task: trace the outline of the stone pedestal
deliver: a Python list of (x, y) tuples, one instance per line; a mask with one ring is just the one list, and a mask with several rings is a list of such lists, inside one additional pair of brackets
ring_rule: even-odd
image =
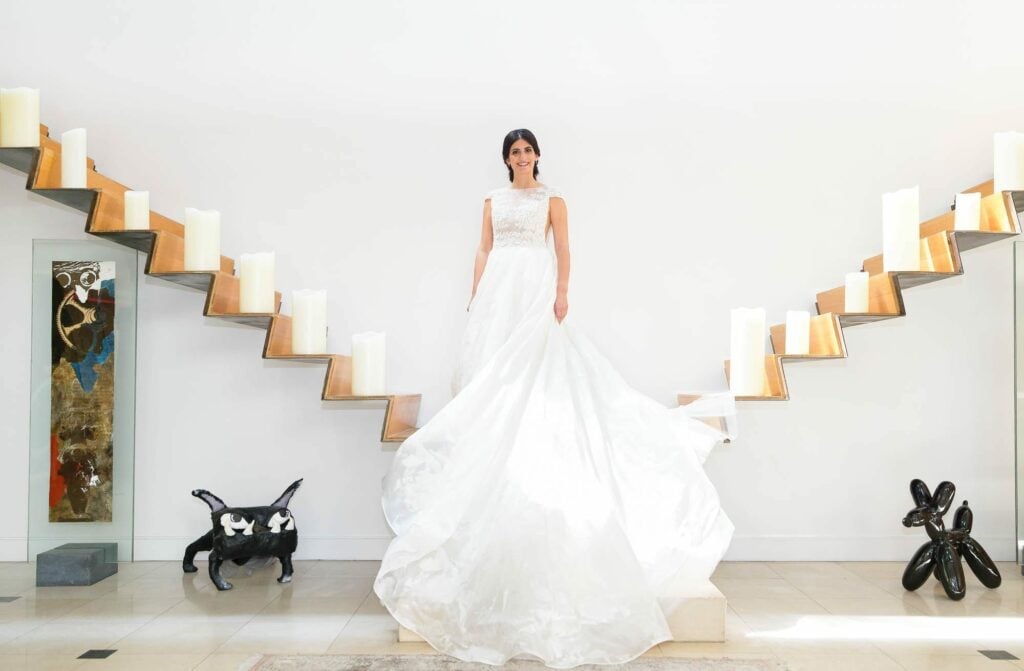
[(682, 601), (667, 619), (674, 641), (685, 642), (721, 642), (725, 640), (725, 622), (727, 601), (723, 594), (710, 581), (688, 590), (686, 594), (682, 595)]
[(86, 586), (94, 584), (117, 572), (117, 543), (68, 543), (37, 555), (36, 586)]
[[(723, 594), (711, 583), (707, 582), (690, 590), (683, 596), (680, 604), (667, 619), (674, 641), (687, 642), (721, 642), (725, 640), (725, 621), (727, 602)], [(422, 637), (399, 624), (398, 631), (398, 642), (410, 642), (423, 641)]]

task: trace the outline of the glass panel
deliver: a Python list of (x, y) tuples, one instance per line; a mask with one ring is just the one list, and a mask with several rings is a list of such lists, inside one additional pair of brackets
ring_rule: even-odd
[(36, 240), (33, 246), (30, 465), (28, 550), (30, 561), (41, 552), (68, 542), (118, 542), (118, 561), (132, 560), (134, 484), (135, 356), (137, 310), (138, 252), (100, 240)]
[(1024, 572), (1024, 246), (1024, 242), (1014, 242), (1014, 273), (1015, 335), (1014, 339), (1015, 361), (1015, 383), (1016, 455), (1015, 463), (1016, 475), (1016, 494), (1017, 560)]

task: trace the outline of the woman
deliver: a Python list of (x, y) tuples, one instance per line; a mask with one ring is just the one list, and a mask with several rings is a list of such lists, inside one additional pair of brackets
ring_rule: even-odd
[(621, 663), (637, 657), (659, 642), (672, 639), (665, 619), (678, 604), (681, 587), (706, 580), (725, 551), (733, 530), (701, 465), (713, 445), (732, 436), (731, 430), (717, 430), (694, 417), (734, 418), (733, 398), (728, 393), (704, 398), (684, 408), (668, 409), (631, 388), (568, 318), (569, 253), (566, 203), (557, 191), (537, 181), (540, 147), (530, 130), (509, 132), (501, 148), (511, 184), (487, 195), (467, 326), (453, 383), (454, 399), (401, 446), (383, 483), (383, 510), (395, 536), (384, 557), (373, 588), (395, 619), (439, 650), (461, 659), (499, 665), (516, 655), (535, 656), (551, 667), (567, 668), (584, 663)]

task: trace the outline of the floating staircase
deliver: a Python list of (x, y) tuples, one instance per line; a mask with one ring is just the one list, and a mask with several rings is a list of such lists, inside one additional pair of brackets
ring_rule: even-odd
[(274, 313), (243, 313), (239, 307), (239, 283), (233, 259), (221, 256), (220, 271), (185, 271), (184, 266), (184, 225), (151, 211), (149, 230), (124, 230), (124, 193), (130, 189), (97, 172), (92, 158), (87, 161), (87, 188), (61, 188), (61, 145), (49, 137), (48, 128), (41, 126), (39, 148), (0, 148), (0, 162), (27, 174), (27, 189), (87, 214), (86, 232), (147, 253), (146, 274), (204, 292), (206, 296), (203, 312), (205, 316), (263, 329), (267, 332), (263, 353), (263, 358), (328, 364), (320, 398), (327, 401), (387, 401), (380, 441), (399, 444), (415, 431), (421, 398), (419, 394), (357, 396), (352, 394), (351, 357), (337, 354), (298, 355), (291, 351), (291, 318), (280, 313), (281, 295), (276, 293)]
[[(1020, 213), (1024, 211), (1024, 192), (993, 193), (993, 182), (989, 181), (966, 190), (980, 193), (982, 205), (980, 231), (953, 230), (955, 215), (952, 211), (924, 222), (920, 226), (920, 271), (884, 271), (881, 254), (864, 261), (861, 270), (869, 273), (869, 311), (864, 313), (845, 313), (845, 286), (819, 292), (816, 297), (817, 316), (811, 317), (809, 355), (785, 355), (785, 323), (770, 326), (770, 340), (774, 353), (766, 356), (763, 388), (759, 395), (737, 396), (736, 400), (788, 400), (790, 396), (783, 363), (790, 362), (845, 358), (847, 353), (843, 332), (843, 328), (907, 315), (902, 291), (916, 286), (963, 274), (961, 252), (1017, 235), (1020, 231)], [(693, 395), (680, 394), (677, 400), (681, 406), (693, 401)], [(730, 376), (730, 362), (725, 360), (726, 377)]]

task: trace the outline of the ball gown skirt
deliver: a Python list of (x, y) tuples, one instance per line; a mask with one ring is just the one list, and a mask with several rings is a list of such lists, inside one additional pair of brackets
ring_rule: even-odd
[[(473, 300), (453, 384), (454, 398), (399, 448), (383, 483), (382, 507), (395, 536), (386, 550), (373, 590), (395, 619), (440, 651), (464, 660), (500, 665), (515, 656), (536, 657), (555, 669), (587, 663), (620, 663), (635, 658), (659, 642), (672, 639), (666, 619), (678, 605), (687, 585), (704, 584), (725, 552), (734, 531), (701, 464), (714, 445), (733, 435), (735, 408), (731, 394), (706, 395), (691, 405), (669, 409), (630, 387), (568, 316), (559, 324), (553, 314), (557, 264), (549, 245), (495, 242)], [(727, 428), (716, 430), (697, 417), (725, 419)]]

